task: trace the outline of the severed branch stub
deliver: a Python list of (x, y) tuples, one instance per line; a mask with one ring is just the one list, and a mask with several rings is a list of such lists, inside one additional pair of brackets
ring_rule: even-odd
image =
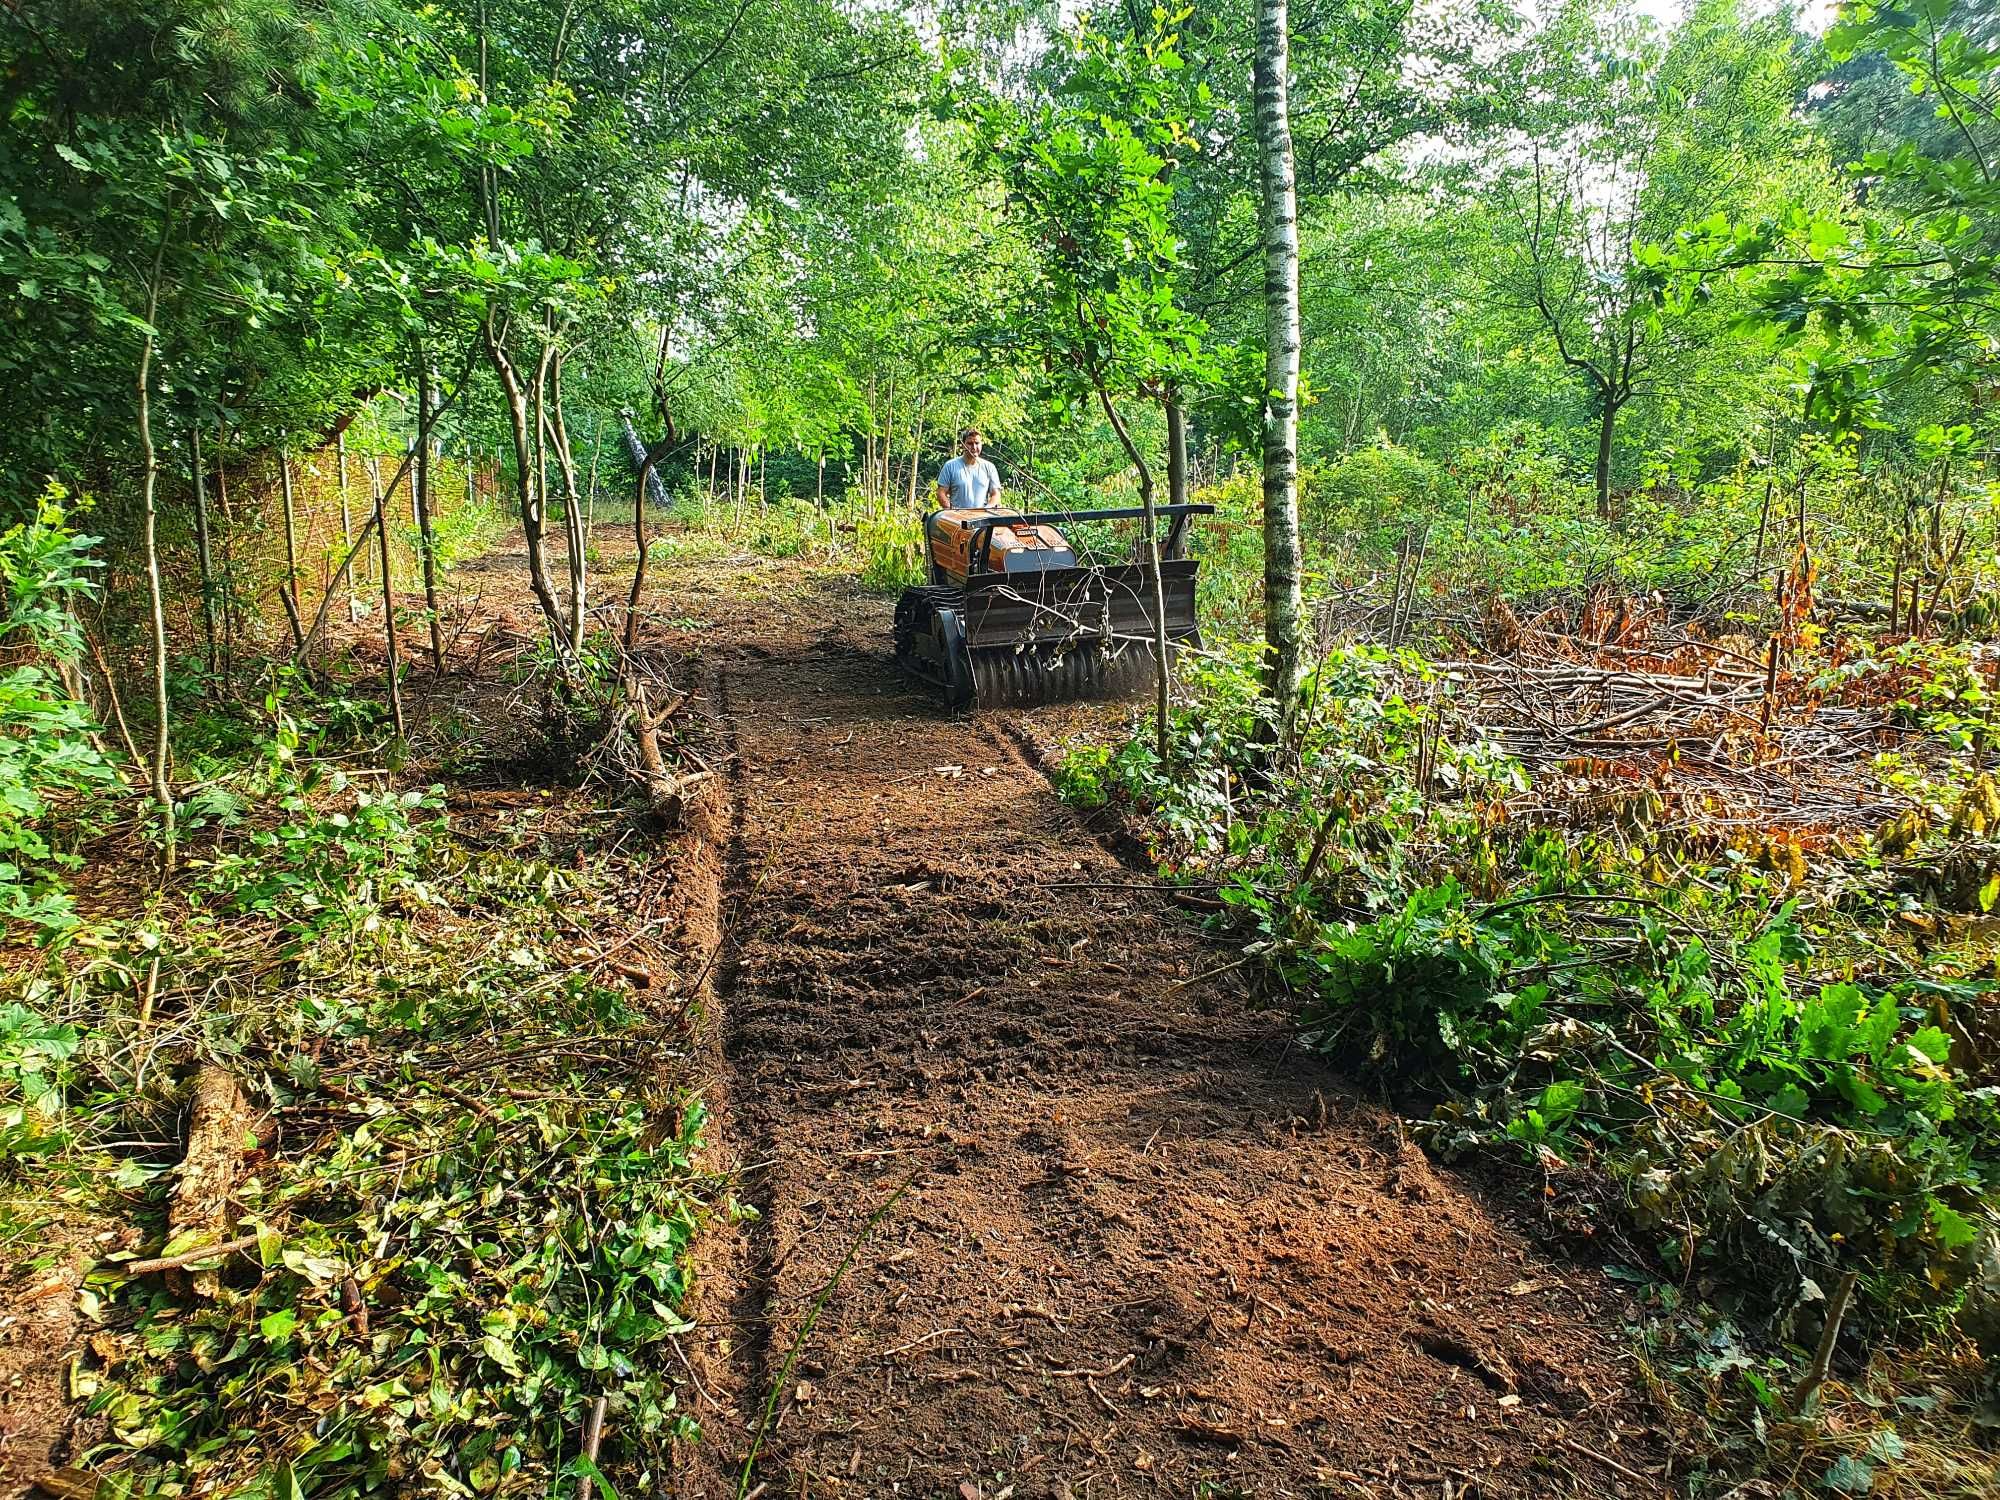
[(1828, 1376), (1840, 1329), (1858, 1280), (1858, 1272), (1844, 1269), (1840, 1275), (1829, 1298), (1820, 1338), (1809, 1370), (1792, 1394), (1791, 1409), (1794, 1414), (1802, 1414), (1809, 1410)]
[(641, 762), (640, 780), (648, 795), (654, 811), (670, 820), (678, 818), (682, 804), (682, 789), (680, 781), (667, 767), (658, 743), (658, 726), (667, 715), (655, 716), (651, 709), (644, 684), (635, 673), (627, 677), (627, 694), (631, 706), (633, 731)]

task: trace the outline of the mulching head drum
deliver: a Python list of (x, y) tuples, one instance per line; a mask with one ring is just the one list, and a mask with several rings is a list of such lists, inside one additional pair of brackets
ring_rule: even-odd
[[(896, 656), (905, 668), (940, 690), (949, 706), (1024, 706), (1077, 699), (1124, 697), (1145, 693), (1154, 681), (1154, 591), (1150, 568), (1125, 566), (1057, 568), (1029, 574), (976, 576), (963, 586), (941, 584), (907, 590), (896, 609)], [(1168, 651), (1181, 644), (1199, 645), (1195, 619), (1195, 563), (1173, 559), (1161, 565)]]
[(1087, 642), (1065, 648), (984, 649), (969, 653), (974, 704), (979, 707), (1025, 707), (1065, 701), (1134, 697), (1148, 691), (1155, 681), (1154, 654), (1150, 646), (1127, 642), (1110, 651), (1098, 642)]

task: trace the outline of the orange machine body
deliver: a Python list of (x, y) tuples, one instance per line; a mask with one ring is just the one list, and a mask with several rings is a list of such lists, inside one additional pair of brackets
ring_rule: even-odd
[(981, 529), (986, 522), (1016, 514), (996, 506), (944, 508), (929, 517), (931, 561), (944, 580), (961, 585), (976, 571), (984, 573), (1038, 572), (1076, 566), (1076, 555), (1058, 531), (1049, 525), (994, 525), (988, 534), (990, 540), (980, 548)]

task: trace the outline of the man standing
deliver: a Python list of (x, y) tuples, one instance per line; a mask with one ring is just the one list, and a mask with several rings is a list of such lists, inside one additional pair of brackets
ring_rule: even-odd
[(947, 462), (940, 471), (937, 483), (937, 500), (940, 507), (955, 508), (977, 507), (999, 502), (1001, 486), (994, 464), (982, 457), (982, 436), (977, 428), (966, 428), (961, 435), (960, 454)]

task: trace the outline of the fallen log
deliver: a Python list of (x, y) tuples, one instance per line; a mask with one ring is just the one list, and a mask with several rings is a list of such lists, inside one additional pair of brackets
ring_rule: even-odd
[[(207, 1063), (198, 1072), (194, 1086), (185, 1151), (169, 1215), (169, 1245), (193, 1240), (212, 1245), (225, 1240), (231, 1228), (231, 1199), (240, 1171), (250, 1120), (246, 1102), (235, 1076), (219, 1064)], [(171, 1271), (172, 1278), (194, 1296), (212, 1299), (220, 1290), (220, 1269), (211, 1268), (187, 1273)]]

